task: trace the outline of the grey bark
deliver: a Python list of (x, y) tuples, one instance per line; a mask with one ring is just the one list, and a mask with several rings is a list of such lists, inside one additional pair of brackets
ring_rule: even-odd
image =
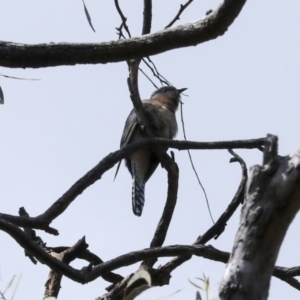
[(0, 66), (14, 68), (36, 68), (65, 65), (110, 63), (124, 61), (132, 59), (140, 59), (147, 56), (154, 55), (178, 48), (193, 46), (216, 38), (223, 35), (239, 14), (247, 0), (224, 0), (217, 9), (211, 12), (206, 16), (198, 21), (169, 28), (159, 31), (155, 33), (129, 39), (90, 44), (60, 43), (38, 44), (34, 45), (22, 44), (0, 41)]
[(251, 168), (245, 194), (245, 203), (241, 214), (240, 225), (235, 240), (231, 256), (226, 268), (220, 287), (220, 300), (258, 300), (267, 299), (270, 284), (270, 280), (278, 254), (279, 250), (289, 226), (300, 208), (300, 148), (290, 155), (285, 157), (276, 156), (272, 158), (268, 157), (262, 166), (257, 165)]

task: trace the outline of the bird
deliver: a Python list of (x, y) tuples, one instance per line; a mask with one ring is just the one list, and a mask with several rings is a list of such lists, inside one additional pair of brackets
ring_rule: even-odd
[[(176, 136), (178, 128), (175, 113), (179, 105), (181, 93), (188, 88), (177, 89), (172, 86), (164, 86), (153, 92), (150, 98), (141, 102), (153, 133), (156, 137), (172, 139)], [(125, 164), (129, 171), (132, 177), (132, 207), (133, 213), (137, 216), (141, 216), (143, 210), (145, 199), (144, 193), (145, 189), (145, 185), (156, 169), (159, 163), (158, 157), (148, 148), (136, 151), (125, 159)], [(133, 109), (126, 120), (120, 144), (121, 148), (129, 144), (140, 140), (145, 137), (145, 133), (142, 127), (140, 126), (134, 109)], [(120, 165), (121, 161), (117, 167), (116, 176)]]

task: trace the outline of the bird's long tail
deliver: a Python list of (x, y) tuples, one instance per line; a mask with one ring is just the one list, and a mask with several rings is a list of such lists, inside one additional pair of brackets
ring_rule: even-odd
[(133, 176), (132, 183), (132, 205), (133, 213), (137, 216), (141, 216), (144, 205), (145, 200), (144, 195), (145, 184), (144, 182), (139, 180), (136, 176)]

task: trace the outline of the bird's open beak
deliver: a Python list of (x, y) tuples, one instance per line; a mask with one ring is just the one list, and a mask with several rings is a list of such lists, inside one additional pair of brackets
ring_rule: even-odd
[(177, 90), (180, 95), (183, 91), (187, 90), (187, 88), (183, 88), (181, 89), (177, 89)]

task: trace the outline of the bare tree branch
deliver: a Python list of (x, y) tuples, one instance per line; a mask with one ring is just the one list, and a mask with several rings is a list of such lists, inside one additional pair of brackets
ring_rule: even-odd
[(247, 0), (224, 0), (224, 2), (214, 11), (202, 19), (191, 24), (191, 23), (170, 28), (151, 34), (126, 40), (121, 40), (96, 44), (73, 44), (69, 43), (49, 44), (38, 44), (34, 45), (10, 43), (11, 42), (0, 42), (0, 65), (5, 67), (16, 68), (37, 68), (64, 65), (87, 64), (97, 64), (102, 63), (117, 62), (154, 55), (178, 48), (192, 46), (211, 40), (223, 35), (239, 14)]
[[(175, 209), (177, 198), (178, 189), (179, 171), (177, 164), (168, 156), (166, 154), (164, 157), (164, 166), (168, 173), (168, 189), (167, 200), (160, 220), (158, 224), (153, 238), (149, 247), (153, 248), (162, 246), (165, 240), (173, 214)], [(152, 267), (155, 263), (157, 259), (151, 259), (143, 262), (142, 266), (147, 268)]]
[(143, 16), (144, 16), (143, 20), (143, 24), (142, 35), (149, 34), (151, 31), (152, 13), (152, 0), (144, 0), (144, 7)]
[(120, 34), (123, 35), (121, 32), (122, 28), (124, 27), (129, 37), (131, 38), (131, 35), (128, 27), (126, 22), (127, 20), (127, 19), (124, 15), (119, 5), (119, 4), (118, 0), (114, 0), (117, 11), (121, 18), (122, 22), (119, 28), (117, 28), (117, 29), (119, 33), (119, 37), (120, 39)]
[(167, 232), (175, 207), (177, 198), (178, 186), (179, 170), (177, 166), (177, 164), (170, 164), (169, 168), (167, 168), (172, 170), (168, 172), (168, 194), (166, 204), (161, 218), (157, 227), (153, 238), (150, 245), (151, 248), (160, 247), (163, 243), (165, 239)]
[(142, 70), (144, 69), (139, 68), (139, 70), (152, 84), (157, 90), (158, 88), (156, 84), (155, 84), (153, 80), (151, 80), (151, 78)]
[[(188, 246), (182, 245), (174, 245), (160, 248), (148, 249), (133, 252), (117, 257), (117, 258), (107, 262), (103, 265), (98, 267), (97, 272), (103, 272), (103, 270), (112, 270), (135, 263), (148, 257), (165, 257), (174, 256), (180, 252), (182, 256), (189, 255), (193, 255), (220, 262), (227, 263), (231, 253), (218, 250), (210, 245), (209, 246), (199, 245)], [(275, 267), (273, 275), (274, 276), (283, 280), (290, 284), (289, 280), (294, 276), (288, 271), (294, 268), (288, 269), (280, 267)], [(162, 281), (154, 277), (152, 281), (162, 283)], [(161, 276), (160, 269), (157, 275)], [(299, 286), (294, 288), (299, 289)], [(155, 271), (153, 274), (155, 275)]]
[[(68, 265), (64, 262), (53, 257), (49, 253), (53, 252), (60, 253), (66, 253), (72, 249), (72, 247), (46, 247), (42, 248), (33, 241), (20, 229), (16, 226), (5, 221), (0, 219), (0, 229), (8, 234), (25, 250), (37, 259), (40, 263), (45, 264), (50, 267), (54, 271), (63, 275), (77, 282), (82, 283), (86, 283), (95, 279), (89, 279), (89, 276), (86, 276), (91, 272), (92, 265), (96, 265), (98, 263), (102, 264), (103, 262), (100, 258), (86, 249), (86, 247), (84, 251), (76, 251), (76, 256), (77, 258), (84, 259), (89, 262), (90, 262), (90, 266), (81, 270), (78, 270)], [(107, 281), (115, 283), (123, 279), (123, 277), (117, 274), (108, 271), (98, 275), (97, 277), (102, 277)], [(74, 256), (75, 252), (72, 252)]]
[(278, 266), (274, 268), (273, 276), (274, 276), (283, 281), (287, 283), (296, 289), (300, 291), (300, 282), (296, 279), (292, 277), (296, 276), (300, 276), (300, 267), (296, 267), (290, 268), (280, 267)]
[[(83, 259), (90, 263), (90, 266), (100, 264), (104, 262), (98, 257), (98, 256), (91, 252), (87, 248), (88, 246), (85, 241), (85, 238), (80, 239), (75, 245), (76, 246), (68, 247), (63, 246), (57, 247), (51, 247), (47, 246), (39, 236), (37, 236), (35, 231), (29, 227), (24, 227), (24, 231), (26, 235), (30, 238), (31, 242), (37, 245), (46, 252), (58, 259), (66, 263), (68, 258), (70, 257), (70, 251), (77, 251), (73, 253), (72, 260), (76, 258)], [(110, 272), (103, 274), (103, 279), (107, 281), (112, 283), (116, 283), (122, 280), (123, 278), (121, 275)], [(49, 289), (53, 290), (58, 292), (58, 287), (53, 287), (55, 282), (58, 286), (62, 276), (56, 272), (51, 271), (51, 281)], [(32, 254), (25, 250), (25, 255), (29, 257), (34, 264), (38, 263), (37, 262)], [(29, 215), (23, 207), (19, 211), (20, 216), (25, 216), (29, 217)], [(46, 293), (52, 293), (50, 290)], [(80, 249), (78, 246), (80, 242)], [(69, 261), (67, 264), (71, 263)], [(76, 257), (74, 256), (76, 253)]]
[(281, 275), (283, 277), (289, 277), (300, 276), (300, 266), (290, 268), (282, 267), (278, 267), (280, 266), (276, 267), (276, 274)]
[[(208, 197), (205, 189), (204, 186), (203, 186), (197, 171), (194, 165), (191, 153), (190, 154), (190, 150), (187, 150), (192, 169), (193, 170), (199, 185), (205, 197), (207, 208), (212, 222), (214, 225), (214, 221), (209, 203)], [(187, 140), (185, 126), (183, 114), (183, 103), (181, 100), (180, 105), (180, 111), (182, 127), (183, 132), (184, 140)]]
[[(233, 199), (227, 208), (224, 212), (219, 218), (214, 225), (195, 241), (194, 245), (204, 244), (214, 237), (216, 238), (224, 231), (226, 224), (235, 211), (238, 206), (243, 200), (245, 187), (247, 180), (247, 170), (245, 162), (236, 154), (231, 150), (228, 151), (235, 157), (230, 160), (230, 162), (238, 161), (240, 163), (242, 170), (242, 179), (237, 191)], [(173, 259), (169, 262), (160, 268), (165, 270), (170, 273), (186, 261), (192, 257), (190, 256), (180, 256)]]
[[(36, 258), (40, 262), (47, 265), (56, 272), (60, 273), (77, 282), (86, 283), (91, 281), (101, 276), (106, 273), (123, 266), (127, 266), (145, 259), (149, 259), (159, 257), (165, 257), (183, 254), (193, 254), (208, 257), (213, 257), (214, 260), (220, 260), (224, 255), (221, 251), (217, 250), (210, 246), (209, 247), (203, 246), (172, 246), (160, 248), (147, 249), (139, 251), (131, 252), (116, 258), (110, 261), (102, 263), (92, 268), (86, 268), (82, 270), (78, 270), (58, 260), (50, 255), (40, 247), (33, 243), (30, 239), (24, 232), (14, 225), (0, 219), (0, 230), (1, 230), (7, 233), (23, 248)], [(55, 251), (64, 250), (64, 248), (57, 247)]]
[(264, 138), (248, 140), (229, 141), (219, 142), (197, 142), (185, 141), (171, 140), (159, 138), (146, 138), (138, 142), (130, 144), (119, 150), (111, 153), (105, 157), (92, 169), (81, 178), (52, 205), (42, 214), (36, 217), (22, 217), (5, 214), (0, 213), (0, 220), (2, 219), (21, 227), (28, 226), (33, 228), (45, 230), (46, 232), (57, 235), (58, 231), (50, 227), (49, 224), (66, 210), (71, 203), (87, 188), (101, 178), (104, 173), (115, 165), (119, 161), (139, 149), (150, 147), (163, 147), (172, 148), (180, 150), (193, 149), (203, 150), (246, 149), (251, 149), (260, 147), (264, 144), (265, 140)]
[(78, 273), (75, 269), (70, 266), (66, 265), (63, 263), (52, 257), (42, 249), (36, 244), (32, 242), (30, 238), (20, 229), (16, 226), (11, 224), (10, 223), (0, 219), (0, 229), (8, 234), (23, 248), (36, 258), (40, 262), (43, 264), (47, 264), (50, 268), (56, 271), (64, 274), (68, 274), (67, 278), (68, 277), (72, 279), (77, 282), (84, 282), (85, 278), (83, 274)]
[(203, 244), (207, 243), (210, 239), (214, 238), (217, 239), (225, 229), (228, 221), (241, 203), (243, 203), (244, 197), (244, 193), (247, 180), (248, 176), (247, 175), (247, 168), (245, 163), (243, 159), (231, 150), (228, 151), (235, 157), (230, 160), (230, 162), (239, 162), (241, 166), (242, 170), (242, 178), (240, 184), (236, 193), (230, 204), (229, 204), (227, 208), (224, 212), (219, 218), (214, 225), (201, 236), (197, 240), (194, 244)]
[[(300, 267), (286, 268), (274, 266), (281, 243), (288, 227), (300, 207), (300, 149), (288, 157), (278, 157), (277, 138), (269, 134), (267, 138), (252, 140), (203, 143), (187, 141), (177, 141), (155, 138), (141, 102), (138, 87), (138, 73), (140, 61), (143, 60), (155, 76), (164, 84), (171, 85), (157, 70), (149, 56), (169, 51), (176, 48), (193, 46), (216, 38), (224, 34), (243, 8), (246, 0), (225, 0), (215, 11), (211, 11), (199, 21), (170, 28), (180, 17), (183, 12), (194, 0), (187, 1), (180, 9), (172, 21), (161, 31), (151, 34), (152, 12), (152, 0), (144, 0), (143, 23), (142, 37), (132, 38), (118, 0), (114, 2), (122, 21), (118, 29), (119, 41), (115, 41), (93, 44), (49, 44), (27, 45), (0, 41), (0, 65), (13, 68), (35, 68), (64, 65), (93, 64), (127, 61), (130, 71), (128, 82), (131, 97), (140, 125), (144, 127), (149, 138), (127, 146), (106, 156), (42, 214), (36, 217), (30, 217), (23, 207), (19, 210), (19, 217), (0, 213), (0, 229), (10, 235), (25, 250), (25, 254), (35, 263), (38, 261), (49, 266), (52, 270), (46, 285), (45, 297), (58, 296), (62, 275), (84, 284), (100, 277), (114, 284), (107, 288), (110, 300), (123, 299), (124, 291), (131, 275), (125, 278), (111, 271), (140, 262), (145, 267), (151, 276), (153, 285), (161, 285), (168, 284), (171, 277), (171, 272), (194, 255), (228, 264), (221, 287), (221, 300), (233, 297), (244, 299), (244, 294), (251, 295), (246, 299), (261, 300), (266, 298), (271, 274), (300, 291), (300, 282), (294, 277), (300, 275)], [(139, 149), (152, 147), (168, 174), (168, 192), (166, 204), (149, 249), (134, 251), (104, 262), (98, 256), (87, 249), (88, 245), (83, 237), (72, 247), (48, 247), (36, 234), (33, 227), (58, 236), (58, 230), (49, 226), (52, 221), (63, 213), (77, 197), (119, 161)], [(168, 231), (177, 200), (179, 170), (174, 160), (158, 147), (168, 147), (180, 150), (199, 149), (228, 149), (234, 157), (231, 162), (238, 161), (242, 169), (242, 179), (233, 200), (215, 224), (191, 245), (177, 245), (162, 247)], [(246, 200), (242, 212), (242, 219), (232, 254), (203, 245), (213, 238), (217, 239), (225, 229), (226, 224), (243, 199), (246, 190)], [(250, 178), (247, 183), (247, 170), (245, 162), (231, 150), (235, 148), (251, 149), (256, 147), (264, 152), (263, 165), (252, 167)], [(158, 257), (174, 257), (169, 263), (157, 269), (152, 268)], [(85, 260), (88, 264), (79, 271), (68, 264), (77, 258)], [(130, 39), (125, 40), (124, 27)], [(0, 87), (0, 104), (2, 91)], [(23, 227), (23, 232), (18, 226)]]
[[(29, 237), (21, 230), (15, 226), (0, 219), (0, 229), (6, 232), (13, 238), (27, 251), (34, 255), (36, 259), (42, 263), (47, 265), (53, 270), (77, 282), (84, 283), (92, 281), (100, 276), (104, 277), (109, 272), (116, 269), (133, 264), (146, 259), (151, 259), (159, 257), (182, 256), (193, 255), (225, 263), (228, 261), (230, 253), (220, 251), (211, 246), (197, 245), (188, 246), (186, 245), (176, 245), (164, 247), (146, 249), (138, 251), (131, 252), (106, 262), (100, 264), (94, 267), (83, 268), (82, 270), (77, 270), (63, 262), (53, 257), (41, 248), (31, 241)], [(299, 274), (299, 267), (295, 268), (287, 269), (281, 267), (279, 268), (275, 268), (274, 275), (290, 284), (292, 276), (295, 276)], [(166, 284), (165, 280), (168, 276), (165, 270), (152, 271), (154, 277), (159, 276), (153, 279), (154, 284), (159, 285)], [(51, 250), (53, 252), (58, 252), (71, 251), (69, 247), (56, 247)], [(82, 255), (82, 251), (78, 251), (75, 256), (79, 258), (85, 259), (86, 255)], [(84, 254), (88, 251), (85, 246)], [(123, 279), (120, 276), (118, 280)]]
[[(155, 65), (152, 60), (148, 57), (147, 58), (143, 58), (142, 60), (151, 71), (154, 77), (155, 77), (160, 81), (161, 85), (165, 84), (166, 85), (171, 85), (169, 81), (162, 76), (158, 71)], [(146, 61), (148, 60), (153, 66), (153, 67)], [(157, 89), (159, 88), (155, 86)]]
[(278, 137), (270, 134), (268, 134), (265, 140), (265, 145), (264, 149), (263, 162), (264, 165), (268, 164), (273, 160), (277, 158), (278, 152)]
[(0, 213), (0, 219), (21, 227), (26, 227), (26, 226), (37, 229), (41, 229), (50, 234), (57, 235), (59, 234), (58, 230), (54, 229), (56, 228), (49, 227), (49, 222), (46, 220), (41, 219), (43, 218), (31, 217), (23, 217), (15, 216), (7, 214)]
[(187, 1), (183, 6), (181, 3), (180, 8), (178, 12), (171, 22), (165, 27), (165, 29), (171, 27), (176, 21), (180, 19), (180, 16), (183, 12), (193, 1), (194, 0), (191, 0)]
[[(78, 241), (74, 246), (57, 253), (53, 251), (49, 254), (65, 264), (69, 265), (72, 261), (76, 259), (79, 253), (83, 250), (87, 249), (88, 246), (85, 241), (84, 237)], [(61, 284), (62, 274), (51, 270), (50, 272), (47, 280), (45, 286), (44, 298), (51, 297), (55, 297), (56, 299), (58, 295), (61, 287), (60, 282)]]
[(255, 299), (258, 300), (263, 299), (267, 299), (270, 282), (270, 280), (281, 244), (289, 226), (300, 207), (300, 149), (288, 156), (284, 157), (277, 156), (277, 137), (273, 137), (269, 135), (266, 144), (264, 154), (264, 166), (255, 166), (251, 168), (245, 195), (245, 205), (243, 206), (240, 224), (236, 237), (231, 257), (226, 269), (220, 288), (220, 298), (223, 300), (233, 297), (240, 299), (245, 299), (243, 295), (248, 295), (247, 300)]

